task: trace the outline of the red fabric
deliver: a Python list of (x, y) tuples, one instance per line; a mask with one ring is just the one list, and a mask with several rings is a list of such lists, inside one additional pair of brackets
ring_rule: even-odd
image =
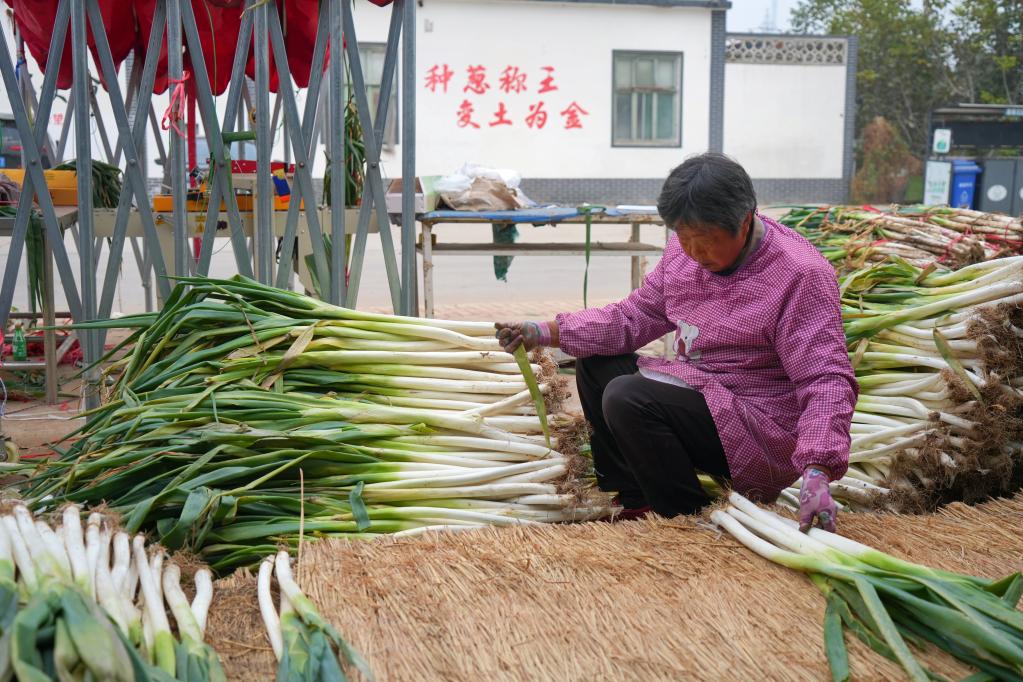
[[(13, 8), (16, 25), (22, 36), (29, 51), (44, 71), (46, 66), (50, 39), (52, 32), (59, 0), (7, 0), (7, 4)], [(60, 66), (56, 87), (62, 89), (70, 88), (72, 81), (72, 65), (70, 59), (65, 57)]]
[[(124, 0), (99, 0), (99, 8), (101, 13), (115, 68), (118, 69), (134, 47), (136, 31), (135, 20), (133, 13), (124, 11)], [(91, 29), (88, 34), (88, 44), (93, 53), (94, 60), (98, 67), (99, 61)], [(65, 46), (65, 60), (69, 60), (71, 53), (70, 35)]]
[[(273, 51), (268, 37), (268, 43), (267, 47), (269, 55), (269, 87), (271, 92), (277, 92), (279, 84)], [(246, 66), (246, 75), (255, 80), (255, 50), (256, 38), (254, 30), (250, 46), (248, 60)], [(284, 33), (287, 41), (288, 27), (288, 22), (282, 13)], [(293, 77), (294, 79), (295, 59), (289, 55), (289, 64), (293, 71)], [(278, 12), (282, 10), (282, 0), (277, 0)]]
[[(229, 86), (234, 55), (240, 30), (243, 7), (224, 8), (199, 0), (192, 0), (192, 6), (210, 84), (214, 95), (223, 94)], [(186, 54), (186, 69), (191, 69), (192, 59), (191, 54)]]
[[(196, 26), (212, 91), (216, 96), (224, 93), (229, 85), (234, 52), (240, 30), (242, 8), (224, 8), (199, 0), (192, 0), (192, 8), (196, 21)], [(134, 40), (143, 59), (148, 45), (157, 0), (133, 0), (139, 27)], [(165, 36), (161, 44), (161, 49), (153, 91), (158, 94), (165, 92), (168, 86), (167, 43)], [(192, 70), (192, 60), (190, 52), (186, 47), (184, 59), (184, 69)]]
[[(229, 84), (233, 59), (241, 24), (242, 8), (221, 7), (202, 0), (191, 0), (197, 28), (212, 89), (216, 96), (225, 92)], [(98, 0), (115, 65), (119, 66), (134, 48), (143, 60), (149, 41), (157, 0)], [(282, 17), (286, 50), (293, 81), (299, 87), (307, 87), (310, 81), (313, 52), (318, 28), (319, 0), (276, 0)], [(30, 52), (42, 69), (46, 68), (49, 45), (59, 0), (4, 0), (14, 9), (16, 22)], [(168, 89), (167, 64), (167, 44), (165, 36), (161, 45), (153, 91), (159, 95)], [(71, 88), (73, 77), (69, 31), (57, 81), (58, 89)], [(274, 93), (280, 87), (272, 52), (270, 58), (270, 88)], [(255, 75), (254, 53), (251, 47), (246, 72), (251, 78)], [(392, 0), (369, 0), (372, 4), (382, 7), (391, 4)], [(191, 58), (186, 47), (184, 69), (191, 69)], [(95, 57), (95, 45), (90, 29), (88, 43)]]
[[(319, 0), (288, 0), (285, 11), (283, 0), (277, 0), (278, 10), (282, 19), (285, 47), (288, 57), (288, 62), (293, 82), (297, 87), (304, 88), (309, 84), (314, 47), (318, 29), (319, 7)], [(277, 92), (279, 88), (279, 78), (272, 49), (268, 44), (270, 68), (270, 91)], [(249, 77), (255, 79), (255, 44), (251, 48), (245, 72)]]
[[(156, 0), (133, 0), (134, 13), (137, 19), (138, 30), (135, 34), (136, 46), (140, 59), (145, 59), (151, 33), (156, 6)], [(160, 49), (160, 53), (153, 90), (157, 95), (166, 91), (168, 86), (167, 69), (167, 61), (168, 57), (166, 37), (164, 36)]]
[[(16, 24), (24, 39), (29, 51), (41, 67), (45, 71), (59, 0), (5, 0), (13, 8)], [(121, 64), (134, 47), (136, 30), (134, 14), (124, 11), (123, 0), (99, 0), (99, 6), (108, 38), (115, 68)], [(56, 85), (60, 90), (72, 87), (73, 71), (71, 55), (71, 33), (69, 25)], [(94, 63), (99, 64), (94, 37), (90, 26), (87, 36), (87, 43), (93, 55)], [(106, 88), (101, 74), (100, 79)]]
[(285, 46), (288, 57), (288, 62), (294, 84), (301, 88), (307, 87), (310, 81), (314, 47), (317, 35), (319, 14), (319, 0), (288, 0), (284, 26), (285, 34)]

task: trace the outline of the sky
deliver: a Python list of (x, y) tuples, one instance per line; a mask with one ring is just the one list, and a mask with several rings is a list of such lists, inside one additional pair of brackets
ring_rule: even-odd
[(727, 14), (727, 30), (734, 32), (753, 31), (760, 30), (771, 11), (774, 4), (778, 7), (777, 30), (787, 30), (789, 26), (789, 12), (798, 4), (798, 0), (732, 0), (732, 7)]

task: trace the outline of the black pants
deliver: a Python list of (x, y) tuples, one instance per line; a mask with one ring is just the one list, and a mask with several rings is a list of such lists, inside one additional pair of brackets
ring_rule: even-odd
[(697, 512), (710, 501), (697, 479), (697, 470), (716, 476), (729, 477), (729, 469), (716, 428), (704, 397), (697, 391), (646, 378), (637, 373), (637, 355), (597, 356), (576, 360), (576, 379), (584, 414), (594, 430), (591, 445), (598, 484), (601, 490), (618, 492), (623, 505), (629, 509), (650, 505), (656, 513), (666, 517)]

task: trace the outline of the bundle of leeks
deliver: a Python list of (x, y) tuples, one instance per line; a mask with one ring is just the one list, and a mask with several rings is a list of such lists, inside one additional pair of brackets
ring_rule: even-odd
[(1000, 580), (989, 580), (932, 568), (907, 562), (846, 538), (816, 528), (803, 535), (795, 522), (763, 509), (734, 492), (729, 497), (729, 507), (712, 512), (711, 519), (749, 549), (772, 562), (807, 573), (825, 595), (824, 643), (833, 679), (837, 682), (849, 680), (849, 664), (844, 635), (851, 632), (876, 652), (900, 664), (912, 681), (921, 682), (937, 678), (918, 661), (909, 645), (922, 649), (930, 644), (980, 671), (968, 679), (985, 680), (1018, 680), (1023, 678), (1023, 614), (1015, 607), (1023, 591), (1023, 574), (1016, 572)]
[[(370, 682), (374, 679), (368, 665), (335, 628), (320, 614), (315, 605), (302, 591), (292, 573), (289, 552), (281, 551), (263, 559), (260, 564), (257, 583), (257, 597), (267, 636), (278, 663), (276, 678), (277, 682), (289, 682), (293, 680), (308, 680), (312, 682), (342, 682), (346, 679), (345, 666), (355, 668)], [(280, 611), (274, 605), (271, 590), (274, 577), (278, 584)]]
[[(61, 524), (53, 526), (33, 515), (20, 503), (9, 504), (0, 519), (0, 627), (5, 635), (0, 640), (0, 678), (25, 680), (68, 679), (121, 680), (226, 680), (216, 653), (202, 641), (213, 590), (211, 573), (205, 568), (194, 573), (195, 597), (190, 604), (181, 588), (179, 567), (164, 560), (162, 547), (147, 547), (143, 535), (130, 539), (128, 534), (115, 528), (110, 518), (92, 512), (83, 531), (79, 508), (68, 504), (60, 515)], [(176, 624), (177, 636), (171, 631), (168, 607)]]
[(576, 421), (556, 414), (547, 419), (544, 394), (554, 408), (558, 390), (549, 362), (535, 355), (533, 362), (501, 352), (489, 323), (444, 321), (360, 313), (239, 277), (230, 280), (190, 279), (177, 286), (161, 312), (82, 325), (137, 329), (126, 342), (130, 352), (104, 369), (113, 382), (109, 401), (95, 412), (64, 454), (34, 469), (24, 494), (35, 504), (106, 503), (124, 517), (128, 531), (154, 531), (164, 547), (196, 551), (218, 571), (257, 563), (281, 544), (295, 548), (301, 535), (369, 537), (384, 533), (416, 533), (431, 529), (581, 520), (605, 516), (608, 503), (583, 491), (583, 459), (566, 452)]
[(867, 263), (885, 262), (895, 256), (924, 269), (932, 264), (951, 269), (1001, 257), (1019, 254), (1023, 251), (1023, 222), (1019, 218), (959, 208), (945, 207), (910, 206), (881, 209), (867, 206), (797, 206), (779, 220), (796, 230), (808, 239), (842, 272)]
[[(976, 264), (953, 272), (934, 272), (897, 261), (865, 267), (840, 278), (845, 331), (860, 393), (853, 418), (849, 473), (832, 486), (834, 495), (852, 508), (878, 506), (919, 509), (954, 500), (975, 501), (1019, 487), (1023, 473), (1023, 423), (1020, 403), (1023, 379), (1023, 256)], [(782, 500), (793, 506), (798, 498), (798, 483), (782, 494)]]

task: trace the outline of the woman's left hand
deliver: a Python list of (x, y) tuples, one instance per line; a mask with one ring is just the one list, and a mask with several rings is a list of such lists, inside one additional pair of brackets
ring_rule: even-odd
[(823, 529), (830, 532), (835, 532), (836, 526), (837, 506), (830, 494), (830, 475), (821, 468), (816, 466), (810, 466), (805, 469), (800, 494), (800, 507), (799, 514), (800, 530), (807, 533), (815, 522)]

